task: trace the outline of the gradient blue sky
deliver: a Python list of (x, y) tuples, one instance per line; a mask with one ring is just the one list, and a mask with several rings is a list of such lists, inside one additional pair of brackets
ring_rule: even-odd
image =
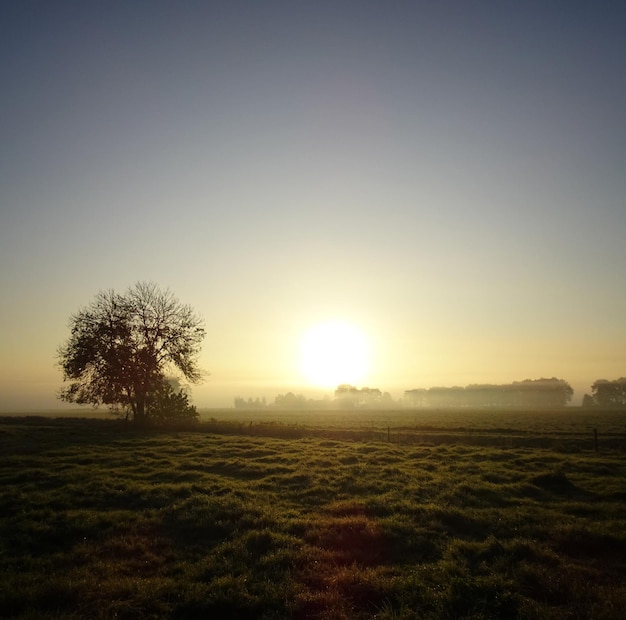
[(298, 346), (307, 327), (336, 318), (353, 323), (369, 336), (373, 358), (367, 383), (400, 397), (404, 389), (558, 376), (572, 383), (579, 399), (595, 379), (626, 376), (626, 4), (615, 1), (372, 2), (27, 1), (0, 2), (0, 410), (55, 407), (62, 376), (54, 364), (55, 350), (68, 336), (67, 318), (102, 289), (124, 289), (137, 280), (153, 280), (196, 308), (208, 329), (201, 362), (212, 376), (192, 393), (198, 406), (231, 406), (234, 396), (273, 396), (289, 389), (315, 395), (299, 372)]

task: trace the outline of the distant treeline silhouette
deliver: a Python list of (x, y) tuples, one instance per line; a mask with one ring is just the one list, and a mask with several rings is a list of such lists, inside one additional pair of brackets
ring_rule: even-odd
[[(327, 410), (411, 408), (457, 408), (461, 407), (546, 409), (563, 407), (569, 404), (573, 396), (573, 389), (564, 379), (553, 378), (528, 379), (505, 384), (473, 384), (465, 386), (419, 388), (406, 390), (402, 399), (395, 401), (388, 392), (383, 392), (379, 389), (366, 387), (358, 388), (348, 384), (339, 385), (334, 393), (334, 398), (314, 399), (291, 392), (277, 395), (271, 404), (264, 399), (235, 397), (234, 402), (235, 409)], [(626, 377), (613, 380), (599, 379), (591, 385), (591, 394), (585, 394), (582, 405), (586, 407), (615, 408), (626, 408)]]
[(554, 377), (549, 379), (545, 378), (533, 380), (528, 379), (507, 384), (474, 384), (463, 387), (434, 387), (426, 389), (412, 389), (404, 392), (404, 401), (407, 406), (436, 408), (443, 407), (506, 407), (545, 408), (562, 407), (569, 403), (573, 395), (573, 388), (565, 381)]
[(387, 391), (382, 393), (380, 389), (366, 387), (360, 388), (347, 384), (340, 384), (335, 391), (335, 398), (313, 399), (300, 394), (289, 393), (276, 395), (273, 403), (268, 404), (265, 398), (249, 398), (235, 397), (234, 403), (235, 409), (268, 409), (297, 410), (304, 409), (313, 410), (336, 409), (388, 409), (398, 405)]

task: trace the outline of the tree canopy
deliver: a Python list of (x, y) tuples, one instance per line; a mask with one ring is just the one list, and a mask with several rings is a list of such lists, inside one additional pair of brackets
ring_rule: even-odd
[(197, 364), (197, 357), (205, 332), (202, 321), (189, 306), (183, 304), (168, 290), (163, 291), (151, 282), (139, 282), (121, 294), (111, 290), (98, 293), (93, 301), (70, 318), (70, 337), (58, 350), (58, 360), (63, 372), (63, 380), (70, 383), (60, 391), (60, 399), (81, 404), (108, 405), (113, 412), (130, 417), (138, 423), (144, 423), (152, 417), (161, 418), (169, 412), (175, 416), (182, 412), (190, 413), (188, 402), (181, 389), (177, 395), (167, 380), (168, 375), (177, 373), (191, 383), (198, 383), (203, 375)]
[(585, 400), (586, 406), (594, 405), (602, 407), (626, 407), (626, 377), (622, 377), (614, 380), (597, 379), (591, 386), (592, 392), (591, 397)]

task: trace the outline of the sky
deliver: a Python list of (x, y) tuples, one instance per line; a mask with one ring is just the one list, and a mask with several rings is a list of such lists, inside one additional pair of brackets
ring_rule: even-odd
[(409, 388), (507, 382), (555, 376), (570, 382), (578, 400), (596, 379), (626, 376), (626, 4), (616, 1), (271, 1), (5, 1), (0, 6), (0, 411), (63, 407), (56, 395), (63, 382), (55, 351), (69, 337), (68, 318), (104, 289), (124, 290), (137, 281), (155, 281), (203, 316), (207, 330), (199, 364), (211, 374), (192, 393), (199, 407), (232, 406), (234, 397), (274, 396), (291, 390), (317, 397), (323, 393), (301, 374), (300, 346), (307, 330), (327, 321), (345, 321), (367, 337), (370, 369), (363, 382), (399, 398)]

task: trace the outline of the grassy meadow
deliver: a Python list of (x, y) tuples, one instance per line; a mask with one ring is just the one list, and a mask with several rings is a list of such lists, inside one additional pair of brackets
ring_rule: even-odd
[[(555, 412), (302, 412), (214, 412), (194, 430), (139, 431), (113, 420), (0, 416), (0, 616), (8, 618), (152, 618), (489, 619), (622, 619), (626, 605), (626, 413), (571, 410)], [(592, 431), (598, 432), (598, 452)]]

